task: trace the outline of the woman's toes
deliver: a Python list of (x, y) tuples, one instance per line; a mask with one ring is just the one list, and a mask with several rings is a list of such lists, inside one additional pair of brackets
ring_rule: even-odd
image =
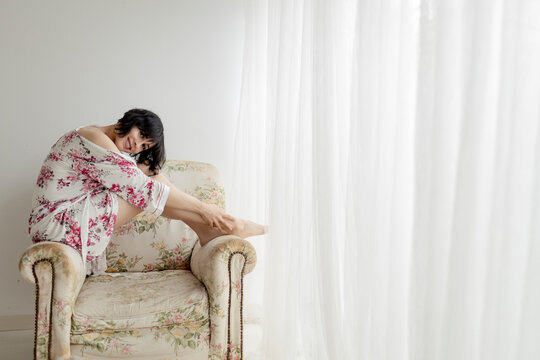
[(252, 236), (261, 235), (265, 234), (267, 231), (265, 226), (258, 224), (248, 220), (236, 219), (233, 230), (231, 232), (232, 235), (235, 235), (240, 237), (245, 238)]
[(264, 226), (261, 225), (250, 221), (246, 221), (245, 226), (246, 224), (246, 232), (249, 234), (246, 236), (250, 236), (261, 235), (265, 233)]

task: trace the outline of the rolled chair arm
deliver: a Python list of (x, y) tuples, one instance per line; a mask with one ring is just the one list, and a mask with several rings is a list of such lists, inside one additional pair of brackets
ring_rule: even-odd
[(86, 277), (86, 273), (81, 255), (77, 250), (67, 245), (57, 242), (44, 241), (28, 247), (21, 257), (19, 264), (19, 270), (23, 278), (36, 285), (35, 310), (34, 348), (35, 359), (70, 359), (70, 338), (71, 318), (76, 300)]
[(256, 251), (248, 241), (233, 235), (225, 235), (212, 240), (203, 247), (198, 242), (194, 248), (191, 258), (191, 271), (205, 286), (209, 295), (211, 336), (209, 359), (218, 359), (243, 358), (243, 276), (252, 271), (256, 263)]

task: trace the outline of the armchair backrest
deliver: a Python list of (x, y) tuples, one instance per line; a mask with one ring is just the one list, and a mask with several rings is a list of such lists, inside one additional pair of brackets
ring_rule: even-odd
[[(127, 223), (113, 233), (111, 240), (106, 250), (107, 268), (106, 272), (141, 272), (176, 269), (189, 269), (191, 254), (194, 246), (198, 239), (196, 233), (183, 222), (179, 220), (172, 220), (161, 216), (157, 217), (143, 211)], [(206, 203), (213, 203), (225, 209), (225, 196), (223, 184), (220, 174), (212, 164), (190, 161), (168, 160), (162, 169), (163, 173), (171, 182), (176, 187)]]

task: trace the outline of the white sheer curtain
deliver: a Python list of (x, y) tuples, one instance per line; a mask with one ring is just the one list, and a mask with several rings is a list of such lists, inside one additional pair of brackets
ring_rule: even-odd
[(232, 212), (270, 225), (269, 235), (253, 240), (260, 258), (256, 270), (246, 279), (246, 341), (253, 340), (257, 325), (263, 330), (260, 346), (250, 348), (247, 359), (428, 359), (479, 360), (540, 359), (540, 87), (540, 2), (531, 0), (246, 0), (246, 32), (242, 92), (237, 126), (234, 179), (230, 198)]

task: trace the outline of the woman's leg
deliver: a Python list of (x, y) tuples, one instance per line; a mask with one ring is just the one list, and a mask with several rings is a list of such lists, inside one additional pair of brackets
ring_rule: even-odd
[[(191, 221), (188, 219), (179, 219), (186, 223), (191, 228), (195, 231), (203, 247), (206, 243), (215, 238), (222, 235), (226, 235), (226, 233), (218, 229), (202, 225), (199, 223)], [(142, 211), (141, 209), (127, 202), (124, 198), (118, 197), (118, 205), (119, 203), (117, 218), (114, 228), (116, 230), (131, 220), (131, 219)], [(166, 208), (161, 215), (168, 218), (175, 218), (168, 214)], [(175, 212), (174, 216), (177, 216)]]
[[(177, 209), (173, 206), (168, 206), (169, 199), (161, 215), (169, 218), (182, 220), (198, 234), (202, 246), (214, 238), (222, 235), (231, 234), (244, 238), (257, 235), (261, 235), (265, 233), (264, 227), (260, 225), (247, 220), (236, 218), (234, 222), (234, 229), (230, 232), (225, 232), (209, 226), (200, 216), (194, 213)], [(159, 181), (169, 186), (171, 192), (182, 192), (177, 188), (161, 173), (155, 176), (151, 176), (154, 180)]]
[[(216, 228), (208, 226), (201, 217), (191, 212), (180, 210), (166, 205), (161, 215), (168, 218), (181, 220), (194, 230), (198, 236), (202, 247), (209, 241), (219, 236), (229, 234)], [(118, 197), (119, 204), (117, 218), (114, 228), (115, 231), (120, 227), (125, 224), (142, 211), (141, 209), (129, 203), (121, 197)], [(265, 232), (263, 227), (250, 221), (241, 219), (236, 219), (235, 223), (235, 227), (230, 234), (236, 235), (243, 238), (256, 235), (261, 235)], [(162, 174), (151, 176), (154, 180), (164, 183), (176, 191), (180, 191)]]
[(117, 219), (114, 228), (114, 232), (123, 225), (130, 221), (134, 217), (138, 214), (143, 211), (139, 208), (129, 203), (124, 199), (117, 195), (118, 199), (118, 210)]

